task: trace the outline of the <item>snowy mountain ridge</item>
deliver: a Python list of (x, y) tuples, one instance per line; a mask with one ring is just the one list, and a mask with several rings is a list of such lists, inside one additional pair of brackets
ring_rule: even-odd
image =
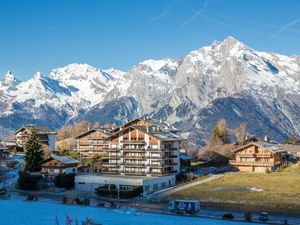
[(207, 137), (217, 120), (225, 118), (230, 128), (234, 128), (241, 122), (247, 122), (250, 132), (257, 135), (268, 135), (279, 142), (292, 133), (300, 135), (300, 56), (286, 56), (274, 53), (258, 52), (242, 43), (232, 37), (228, 37), (222, 41), (215, 41), (210, 45), (191, 52), (185, 56), (177, 59), (168, 58), (160, 60), (148, 59), (134, 66), (127, 73), (112, 68), (107, 70), (98, 69), (86, 64), (70, 64), (61, 68), (54, 69), (46, 77), (39, 72), (26, 82), (19, 82), (9, 70), (0, 83), (0, 127), (4, 131), (0, 134), (3, 136), (24, 124), (30, 123), (46, 125), (56, 129), (67, 123), (75, 123), (83, 119), (93, 122), (105, 123), (109, 122), (118, 124), (136, 117), (146, 115), (169, 123), (183, 130), (190, 140), (197, 145), (201, 145)]

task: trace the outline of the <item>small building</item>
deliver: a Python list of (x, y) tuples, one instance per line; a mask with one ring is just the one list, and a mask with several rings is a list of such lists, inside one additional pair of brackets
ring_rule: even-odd
[(286, 162), (287, 158), (287, 151), (282, 148), (281, 145), (273, 143), (267, 142), (257, 141), (259, 142), (252, 142), (242, 146), (232, 151), (235, 156), (235, 160), (230, 160), (229, 163), (234, 166), (240, 171), (253, 172), (265, 172), (268, 168), (268, 170), (273, 171), (279, 166)]
[(6, 147), (11, 153), (15, 152), (17, 145), (15, 141), (13, 140), (2, 140), (0, 145), (2, 145)]
[(191, 167), (192, 157), (186, 153), (180, 153), (180, 163), (181, 169), (180, 167), (181, 172), (187, 172)]
[(164, 189), (175, 185), (176, 178), (175, 175), (171, 175), (159, 177), (135, 176), (100, 175), (96, 174), (94, 175), (88, 174), (90, 175), (79, 175), (75, 176), (75, 190), (78, 191), (85, 192), (94, 193), (96, 188), (107, 185), (112, 185), (116, 186), (117, 190), (125, 189), (129, 189), (137, 187), (143, 187), (143, 196), (146, 196), (158, 190)]
[(287, 151), (288, 155), (288, 160), (291, 161), (299, 161), (300, 159), (300, 145), (285, 144), (281, 144), (280, 146), (282, 149)]
[(10, 154), (10, 153), (9, 149), (5, 146), (1, 144), (0, 145), (0, 160), (7, 160), (9, 158)]
[(52, 178), (59, 174), (63, 174), (63, 173), (67, 174), (72, 173), (77, 173), (77, 167), (80, 161), (77, 160), (67, 156), (62, 156), (52, 155), (51, 157), (43, 161), (42, 166), (41, 164), (42, 169), (41, 174), (42, 172), (42, 175)]

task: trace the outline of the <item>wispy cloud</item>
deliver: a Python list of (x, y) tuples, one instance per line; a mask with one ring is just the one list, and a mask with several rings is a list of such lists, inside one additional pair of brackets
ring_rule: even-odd
[(152, 21), (157, 21), (166, 17), (170, 12), (170, 11), (174, 4), (176, 4), (178, 0), (177, 1), (173, 0), (169, 0), (167, 4), (162, 10), (159, 14), (156, 15), (151, 18)]
[(203, 13), (203, 10), (200, 10), (196, 12), (190, 19), (183, 23), (180, 27), (182, 30), (184, 28), (198, 17)]
[(202, 14), (203, 14), (204, 10), (207, 8), (208, 4), (208, 0), (204, 0), (204, 1), (203, 5), (201, 9), (196, 11), (195, 12), (189, 19), (180, 26), (180, 29), (183, 29), (184, 28), (192, 22), (198, 17)]
[(278, 29), (278, 30), (271, 34), (271, 38), (273, 38), (277, 36), (286, 30), (290, 28), (296, 24), (300, 22), (300, 18), (298, 18), (296, 19), (292, 21), (291, 21)]

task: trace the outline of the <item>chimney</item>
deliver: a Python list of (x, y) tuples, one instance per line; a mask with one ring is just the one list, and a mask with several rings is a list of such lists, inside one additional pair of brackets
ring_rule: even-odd
[(270, 138), (267, 136), (265, 136), (264, 139), (265, 142), (270, 142)]

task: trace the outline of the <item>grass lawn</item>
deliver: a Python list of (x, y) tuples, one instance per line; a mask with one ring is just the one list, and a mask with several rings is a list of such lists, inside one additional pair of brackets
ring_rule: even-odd
[(198, 199), (205, 204), (212, 206), (258, 211), (266, 210), (270, 211), (292, 213), (300, 214), (300, 164), (296, 164), (288, 167), (282, 171), (269, 174), (259, 173), (245, 173), (239, 172), (227, 174), (222, 178), (206, 183), (175, 193), (172, 197), (181, 198), (193, 198)]
[(198, 161), (192, 161), (191, 164), (191, 166), (198, 166), (204, 164), (204, 162)]

